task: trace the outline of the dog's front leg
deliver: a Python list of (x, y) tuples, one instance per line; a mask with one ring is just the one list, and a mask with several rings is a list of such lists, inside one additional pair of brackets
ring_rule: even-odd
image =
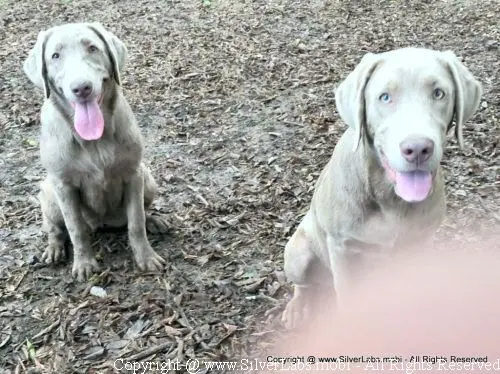
[(60, 209), (73, 246), (74, 257), (73, 260), (72, 275), (80, 281), (83, 281), (91, 276), (95, 272), (100, 269), (91, 249), (90, 229), (83, 218), (80, 202), (80, 198), (79, 191), (74, 187), (62, 181), (57, 181), (55, 185), (56, 198)]
[(340, 309), (345, 304), (345, 300), (349, 295), (349, 290), (352, 286), (351, 282), (353, 281), (350, 266), (351, 264), (348, 258), (344, 244), (342, 244), (332, 236), (327, 236), (327, 243), (330, 260), (330, 267), (333, 278), (333, 285), (335, 292), (335, 305), (336, 309)]
[(146, 233), (146, 221), (144, 205), (144, 181), (143, 170), (140, 166), (137, 171), (125, 185), (125, 199), (129, 238), (130, 244), (137, 264), (140, 270), (145, 271), (159, 271), (165, 266), (165, 260), (154, 251), (148, 241)]

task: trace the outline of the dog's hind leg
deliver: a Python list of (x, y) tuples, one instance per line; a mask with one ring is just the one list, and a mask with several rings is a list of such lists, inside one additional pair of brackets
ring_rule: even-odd
[(41, 183), (41, 190), (38, 196), (41, 205), (43, 224), (43, 229), (48, 233), (48, 244), (42, 256), (42, 260), (47, 263), (54, 263), (62, 260), (65, 256), (65, 250), (64, 248), (66, 241), (70, 238), (65, 227), (63, 215), (60, 210), (50, 183), (46, 180)]
[[(158, 186), (149, 168), (143, 165), (144, 185), (144, 204), (145, 210), (150, 207), (157, 193)], [(169, 231), (169, 225), (168, 221), (164, 215), (157, 213), (154, 214), (146, 212), (146, 227), (147, 231), (153, 234), (165, 233)]]
[(156, 196), (158, 190), (158, 186), (149, 168), (143, 164), (142, 164), (144, 183), (144, 205), (145, 209), (149, 208), (153, 201)]
[(312, 247), (314, 244), (308, 237), (307, 232), (300, 226), (290, 239), (285, 247), (284, 262), (284, 268), (287, 279), (294, 284), (294, 294), (292, 298), (288, 303), (282, 316), (282, 321), (287, 329), (291, 329), (299, 326), (303, 320), (307, 319), (309, 315), (316, 311), (317, 304), (323, 290), (322, 284), (326, 284), (323, 278), (328, 273), (322, 267)]

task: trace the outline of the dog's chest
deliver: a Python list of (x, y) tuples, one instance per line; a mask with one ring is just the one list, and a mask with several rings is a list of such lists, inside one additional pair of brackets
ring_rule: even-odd
[(82, 203), (95, 213), (99, 215), (104, 215), (121, 207), (123, 200), (124, 189), (130, 178), (136, 173), (140, 163), (140, 159), (134, 151), (123, 146), (120, 150), (115, 142), (100, 143), (99, 146), (89, 147), (82, 149), (69, 166), (67, 170), (67, 176), (72, 180), (72, 184), (79, 188), (82, 199)]
[(111, 178), (108, 176), (104, 176), (101, 178), (88, 177), (82, 180), (80, 186), (80, 193), (82, 197), (82, 203), (94, 213), (100, 216), (106, 215), (109, 212), (117, 209), (121, 207), (123, 200), (123, 196), (125, 183), (123, 179), (118, 177)]
[(403, 213), (390, 211), (390, 212), (379, 211), (373, 212), (367, 216), (364, 222), (353, 234), (350, 240), (351, 246), (354, 251), (358, 250), (365, 251), (369, 248), (374, 251), (381, 250), (388, 251), (399, 250), (408, 247), (413, 247), (429, 239), (438, 224), (431, 216), (423, 215), (417, 212), (412, 211)]
[(401, 226), (396, 220), (391, 217), (378, 213), (373, 213), (366, 218), (364, 222), (352, 235), (352, 240), (356, 242), (377, 246), (392, 247), (400, 234)]
[(95, 143), (87, 144), (76, 152), (73, 163), (77, 164), (77, 169), (82, 173), (86, 173), (90, 179), (95, 179), (96, 183), (101, 183), (104, 185), (117, 178), (121, 178), (125, 179), (135, 172), (140, 164), (141, 154), (140, 144), (130, 143), (122, 143), (118, 142), (114, 139), (104, 139)]

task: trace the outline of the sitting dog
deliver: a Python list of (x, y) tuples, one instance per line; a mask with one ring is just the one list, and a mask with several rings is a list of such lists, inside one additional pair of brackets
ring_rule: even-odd
[(84, 280), (99, 268), (91, 249), (91, 233), (101, 227), (119, 227), (128, 226), (129, 241), (138, 267), (145, 271), (157, 271), (164, 267), (165, 261), (152, 248), (148, 241), (146, 233), (146, 218), (153, 227), (164, 227), (161, 217), (145, 216), (145, 209), (153, 200), (157, 187), (149, 169), (142, 162), (143, 140), (131, 109), (122, 92), (120, 79), (127, 56), (127, 48), (118, 38), (98, 23), (73, 23), (54, 27), (40, 33), (24, 64), (24, 72), (36, 86), (44, 90), (45, 98), (41, 111), (41, 137), (40, 141), (41, 161), (47, 172), (47, 178), (42, 182), (40, 196), (44, 230), (48, 233), (48, 245), (42, 257), (47, 263), (52, 263), (64, 257), (64, 245), (69, 235), (74, 251), (72, 274), (79, 280)]
[(337, 308), (341, 307), (350, 287), (355, 286), (365, 269), (373, 268), (376, 259), (382, 259), (398, 251), (419, 250), (427, 246), (445, 216), (445, 197), (443, 176), (440, 164), (448, 130), (452, 127), (455, 118), (455, 134), (459, 144), (463, 148), (463, 124), (476, 112), (482, 93), (481, 85), (451, 51), (442, 52), (417, 48), (404, 48), (379, 54), (367, 53), (357, 66), (338, 87), (335, 93), (337, 110), (348, 127), (336, 146), (329, 162), (323, 170), (317, 182), (309, 210), (286, 245), (284, 256), (284, 267), (287, 278), (294, 283), (294, 295), (284, 311), (283, 318), (287, 329), (297, 326), (310, 306), (320, 285), (333, 283)]

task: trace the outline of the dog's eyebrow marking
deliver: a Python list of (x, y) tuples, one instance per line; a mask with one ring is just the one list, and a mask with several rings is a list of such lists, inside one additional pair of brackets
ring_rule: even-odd
[(397, 81), (391, 80), (387, 83), (387, 90), (390, 92), (394, 92), (398, 90), (399, 89), (399, 85)]
[(442, 81), (439, 80), (439, 79), (432, 77), (426, 80), (425, 79), (425, 83), (430, 86), (433, 87), (441, 86), (442, 85)]
[(96, 44), (90, 39), (85, 37), (80, 40), (80, 42), (85, 46), (89, 46), (93, 44)]

